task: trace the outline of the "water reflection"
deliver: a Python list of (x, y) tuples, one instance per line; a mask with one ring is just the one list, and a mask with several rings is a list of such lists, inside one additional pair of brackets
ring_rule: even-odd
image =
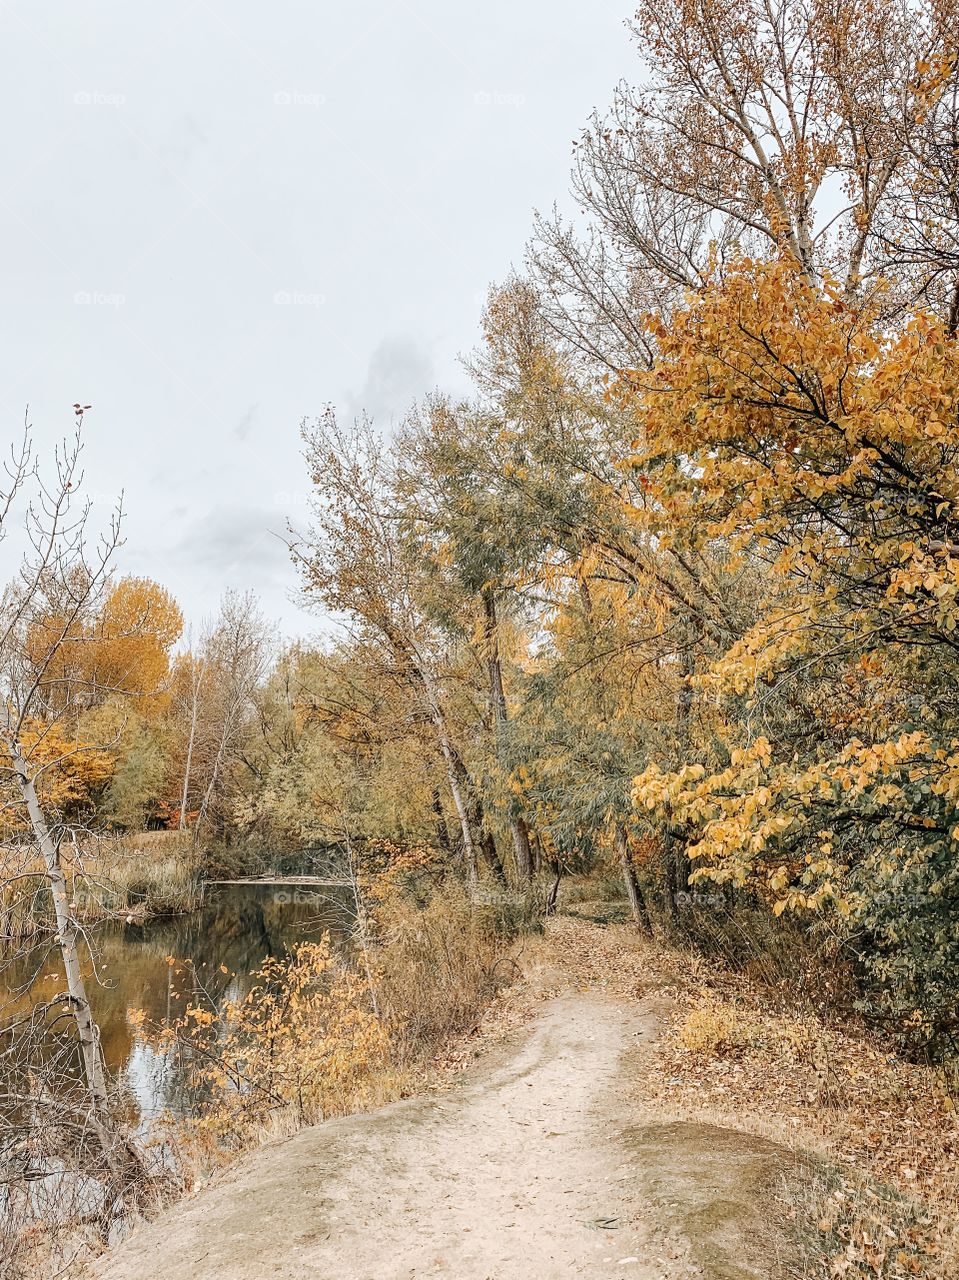
[[(175, 1062), (134, 1041), (127, 1013), (130, 1008), (142, 1009), (152, 1023), (175, 1020), (194, 997), (197, 983), (215, 1000), (241, 998), (251, 987), (250, 975), (268, 956), (284, 954), (295, 942), (317, 938), (324, 932), (343, 941), (350, 926), (349, 899), (342, 889), (257, 884), (208, 886), (203, 907), (192, 914), (142, 923), (108, 923), (91, 932), (96, 965), (95, 981), (92, 962), (88, 964), (90, 999), (100, 1026), (105, 1060), (110, 1070), (123, 1076), (145, 1120), (164, 1108), (181, 1109), (184, 1101), (179, 1094)], [(12, 991), (39, 973), (30, 991), (33, 1001), (48, 999), (64, 985), (53, 953), (47, 948), (35, 950), (3, 974)], [(14, 999), (4, 1010), (4, 1017), (23, 1003)]]

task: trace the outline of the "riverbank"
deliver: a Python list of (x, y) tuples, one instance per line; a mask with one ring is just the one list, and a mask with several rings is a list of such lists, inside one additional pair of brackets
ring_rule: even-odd
[[(87, 928), (114, 922), (137, 924), (198, 911), (208, 886), (240, 884), (290, 886), (294, 890), (306, 888), (335, 888), (350, 883), (341, 876), (315, 875), (301, 869), (310, 851), (280, 849), (270, 856), (259, 847), (205, 848), (196, 844), (193, 830), (160, 830), (115, 834), (90, 834), (61, 850), (72, 909), (78, 923)], [(18, 846), (14, 842), (0, 851), (0, 931), (8, 951), (50, 933), (54, 924), (45, 873), (33, 845)]]
[(420, 1097), (311, 1128), (258, 1150), (130, 1239), (95, 1272), (105, 1280), (139, 1280), (161, 1269), (168, 1276), (248, 1277), (344, 1274), (344, 1259), (357, 1277), (569, 1275), (776, 1277), (954, 1277), (956, 1116), (934, 1073), (902, 1062), (858, 1032), (777, 1008), (741, 979), (708, 973), (689, 956), (643, 941), (630, 929), (561, 916), (548, 922), (546, 937), (522, 939), (514, 952), (524, 976), (496, 994), (478, 1026), (448, 1040), (415, 1080)]
[[(71, 907), (75, 920), (84, 927), (120, 920), (140, 922), (152, 918), (180, 914), (195, 910), (202, 901), (203, 879), (190, 832), (158, 831), (124, 835), (97, 835), (60, 847)], [(0, 929), (7, 952), (51, 932), (53, 925), (53, 910), (45, 872), (34, 845), (9, 843), (0, 852)]]

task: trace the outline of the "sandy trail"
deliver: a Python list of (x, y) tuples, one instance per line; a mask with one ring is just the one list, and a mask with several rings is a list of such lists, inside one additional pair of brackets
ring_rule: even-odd
[(641, 1007), (598, 995), (576, 995), (551, 1000), (530, 1030), (492, 1053), (448, 1094), (394, 1104), (374, 1113), (335, 1120), (264, 1148), (238, 1165), (228, 1176), (136, 1232), (96, 1273), (103, 1280), (268, 1280), (414, 1280), (421, 1277), (456, 1277), (460, 1280), (550, 1280), (554, 1277), (768, 1277), (775, 1271), (750, 1260), (762, 1227), (755, 1219), (758, 1184), (775, 1173), (776, 1154), (742, 1135), (695, 1125), (657, 1124), (636, 1128), (631, 1116), (629, 1060), (655, 1037), (655, 1018)]

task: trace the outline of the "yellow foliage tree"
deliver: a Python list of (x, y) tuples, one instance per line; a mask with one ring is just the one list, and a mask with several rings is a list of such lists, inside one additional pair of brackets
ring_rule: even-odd
[[(31, 761), (39, 797), (48, 813), (57, 815), (60, 820), (74, 821), (91, 815), (114, 773), (115, 760), (109, 751), (73, 732), (60, 721), (50, 725), (31, 720), (25, 725), (20, 738), (21, 747)], [(28, 829), (28, 816), (20, 806), (10, 803), (4, 809), (5, 825), (16, 831)], [(0, 751), (0, 769), (8, 771), (12, 768), (8, 752)]]
[[(708, 285), (686, 310), (654, 328), (661, 356), (652, 373), (627, 378), (620, 392), (636, 411), (637, 437), (629, 466), (641, 473), (649, 502), (635, 512), (663, 544), (729, 547), (731, 565), (746, 558), (763, 563), (771, 589), (755, 623), (729, 646), (696, 681), (716, 705), (741, 705), (744, 718), (724, 724), (729, 761), (716, 771), (704, 757), (666, 775), (653, 765), (637, 779), (636, 798), (647, 810), (688, 823), (699, 873), (743, 883), (758, 881), (780, 909), (817, 906), (830, 898), (849, 911), (844, 882), (870, 841), (882, 833), (891, 859), (955, 847), (958, 742), (935, 705), (935, 677), (955, 667), (959, 610), (959, 439), (959, 345), (943, 321), (918, 312), (891, 332), (882, 326), (882, 294), (852, 309), (837, 284), (814, 285), (791, 257), (771, 263), (743, 262)], [(825, 679), (837, 704), (854, 685), (861, 705), (856, 734), (829, 712), (815, 686)], [(776, 698), (804, 699), (805, 741), (776, 712)]]
[(112, 583), (93, 614), (85, 615), (70, 608), (69, 604), (53, 598), (33, 619), (25, 643), (26, 656), (43, 672), (40, 680), (42, 700), (53, 716), (65, 707), (83, 708), (116, 696), (133, 697), (141, 713), (151, 717), (162, 711), (168, 702), (167, 681), (172, 648), (182, 632), (183, 618), (174, 598), (164, 589), (150, 579), (127, 577)]

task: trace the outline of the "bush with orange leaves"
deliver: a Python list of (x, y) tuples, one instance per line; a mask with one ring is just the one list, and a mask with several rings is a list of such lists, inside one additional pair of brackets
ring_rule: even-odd
[(396, 1094), (398, 1079), (391, 1066), (391, 1044), (387, 1029), (375, 1012), (369, 984), (336, 956), (327, 937), (321, 941), (301, 943), (285, 958), (269, 957), (254, 975), (254, 983), (246, 996), (218, 1007), (191, 1004), (181, 1022), (150, 1037), (139, 1014), (130, 1015), (140, 1035), (151, 1038), (155, 1048), (178, 1054), (192, 1091), (204, 1102), (187, 1126), (187, 1136), (207, 1155), (220, 1155), (254, 1145), (265, 1127), (292, 1129), (381, 1103)]

